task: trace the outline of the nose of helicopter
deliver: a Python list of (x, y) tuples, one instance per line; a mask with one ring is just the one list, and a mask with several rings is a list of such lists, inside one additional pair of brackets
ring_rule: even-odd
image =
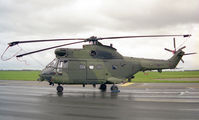
[(39, 81), (42, 81), (47, 80), (47, 81), (51, 80), (51, 77), (56, 74), (54, 70), (55, 69), (50, 68), (46, 68), (42, 70), (39, 76), (40, 76)]

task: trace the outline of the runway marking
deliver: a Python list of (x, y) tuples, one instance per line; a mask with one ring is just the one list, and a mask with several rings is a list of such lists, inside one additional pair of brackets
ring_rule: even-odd
[(180, 95), (184, 95), (186, 93), (184, 92), (180, 92)]
[(123, 87), (128, 86), (133, 84), (135, 83), (131, 83), (130, 82), (126, 83), (121, 85), (119, 85)]

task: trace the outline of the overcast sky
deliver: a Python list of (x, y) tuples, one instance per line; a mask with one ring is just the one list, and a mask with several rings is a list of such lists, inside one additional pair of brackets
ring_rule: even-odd
[[(177, 46), (182, 44), (186, 46), (185, 52), (195, 52), (199, 53), (199, 0), (0, 0), (0, 56), (6, 48), (8, 43), (14, 41), (36, 39), (68, 38), (86, 38), (92, 36), (104, 37), (115, 36), (130, 35), (181, 34), (192, 34), (191, 38), (176, 37)], [(172, 38), (140, 38), (138, 39), (122, 39), (101, 41), (102, 43), (108, 45), (111, 43), (121, 54), (125, 56), (163, 59), (169, 59), (172, 55), (172, 53), (165, 51), (164, 48), (173, 49), (173, 43)], [(52, 50), (34, 54), (19, 59), (13, 58), (7, 61), (0, 61), (0, 70), (4, 69), (41, 69), (55, 57), (54, 50)], [(11, 56), (17, 52), (20, 48), (24, 49), (20, 53), (32, 51), (43, 48), (68, 42), (51, 42), (47, 43), (21, 44), (17, 47), (10, 48), (5, 55), (4, 58)], [(184, 64), (180, 63), (177, 68), (188, 69), (199, 69), (199, 54), (195, 55), (189, 56), (183, 56)], [(67, 46), (69, 48), (82, 48), (82, 43), (77, 45)]]

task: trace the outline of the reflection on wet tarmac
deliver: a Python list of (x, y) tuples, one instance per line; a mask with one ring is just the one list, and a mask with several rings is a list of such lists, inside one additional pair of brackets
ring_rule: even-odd
[[(9, 120), (13, 119), (18, 120), (56, 120), (54, 119), (81, 120), (101, 119), (110, 120), (114, 119), (122, 120), (120, 119), (130, 120), (134, 119), (139, 120), (166, 120), (170, 119), (177, 120), (175, 119), (188, 120), (197, 120), (199, 117), (198, 110), (199, 102), (199, 89), (198, 84), (176, 84), (174, 85), (164, 84), (165, 85), (159, 84), (141, 84), (128, 87), (120, 87), (121, 92), (117, 93), (111, 93), (110, 91), (102, 92), (97, 89), (90, 87), (82, 88), (78, 86), (64, 86), (64, 93), (56, 93), (55, 87), (47, 86), (46, 85), (42, 86), (36, 84), (25, 82), (6, 82), (10, 84), (6, 84), (5, 85), (6, 81), (0, 81), (0, 120)], [(170, 89), (171, 86), (174, 86), (175, 88)]]
[(60, 98), (61, 97), (63, 96), (63, 92), (57, 92), (57, 94)]
[[(103, 92), (100, 91), (96, 92), (90, 92), (92, 93), (87, 92), (83, 92), (78, 94), (74, 94), (74, 96), (78, 96), (77, 95), (82, 97), (83, 98), (90, 97), (95, 98), (99, 97), (100, 98), (117, 98), (119, 93), (117, 92)], [(70, 94), (72, 93), (62, 92), (57, 92), (57, 96), (62, 97), (64, 97), (64, 94), (66, 97), (69, 93)], [(50, 95), (52, 95), (51, 93)]]

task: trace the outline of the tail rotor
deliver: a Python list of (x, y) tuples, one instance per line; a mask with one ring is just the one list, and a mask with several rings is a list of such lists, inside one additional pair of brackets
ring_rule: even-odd
[[(180, 48), (177, 50), (176, 49), (176, 42), (174, 37), (173, 40), (174, 50), (173, 50), (166, 48), (165, 49), (165, 50), (173, 53), (174, 54), (179, 50), (181, 50), (187, 47), (185, 46), (184, 46)], [(189, 55), (198, 54), (195, 52), (191, 53), (185, 53), (182, 55)], [(185, 60), (181, 59), (181, 62), (184, 63), (184, 61)]]
[[(173, 50), (166, 48), (165, 49), (165, 50), (173, 53), (174, 55), (176, 52), (176, 45), (175, 38), (173, 38), (173, 40), (174, 50)], [(184, 47), (185, 47), (185, 46), (184, 45)]]

